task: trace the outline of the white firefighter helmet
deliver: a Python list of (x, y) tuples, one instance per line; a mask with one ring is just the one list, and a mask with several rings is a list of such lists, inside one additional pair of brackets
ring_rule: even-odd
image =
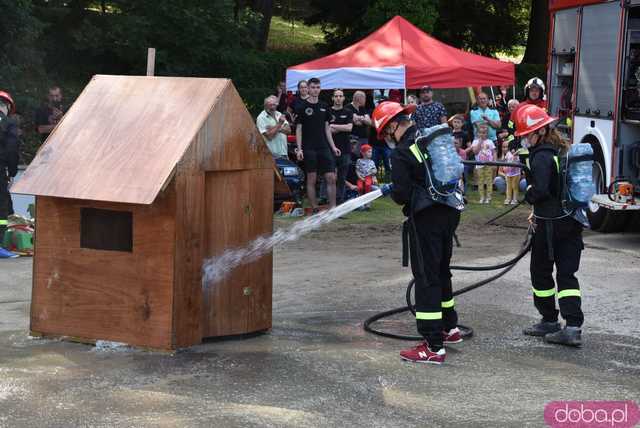
[(532, 77), (526, 84), (524, 88), (525, 95), (528, 100), (529, 96), (529, 89), (534, 86), (538, 87), (541, 91), (541, 95), (540, 99), (544, 99), (545, 95), (546, 89), (544, 82), (540, 78), (536, 77)]

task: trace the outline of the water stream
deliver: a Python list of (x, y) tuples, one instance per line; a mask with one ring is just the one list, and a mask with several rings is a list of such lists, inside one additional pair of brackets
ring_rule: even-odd
[(288, 227), (279, 229), (271, 235), (260, 236), (243, 248), (226, 249), (221, 255), (205, 260), (203, 264), (203, 287), (209, 287), (225, 278), (236, 267), (255, 261), (272, 250), (275, 246), (283, 243), (297, 240), (302, 236), (342, 216), (347, 214), (360, 207), (369, 203), (382, 196), (382, 190), (376, 190), (348, 201), (336, 207), (301, 220)]

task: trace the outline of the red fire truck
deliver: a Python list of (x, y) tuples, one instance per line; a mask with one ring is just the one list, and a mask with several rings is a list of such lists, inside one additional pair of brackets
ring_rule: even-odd
[(558, 127), (575, 142), (586, 142), (592, 145), (597, 163), (593, 174), (600, 188), (599, 194), (594, 197), (588, 214), (593, 229), (604, 232), (622, 231), (626, 228), (637, 228), (640, 224), (640, 0), (549, 0), (550, 28), (547, 86), (550, 113), (561, 118)]

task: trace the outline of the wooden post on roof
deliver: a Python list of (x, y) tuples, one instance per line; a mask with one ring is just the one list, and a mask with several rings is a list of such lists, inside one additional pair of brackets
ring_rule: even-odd
[(155, 55), (156, 51), (155, 48), (148, 48), (147, 65), (147, 71), (146, 75), (149, 76), (154, 76), (155, 72)]

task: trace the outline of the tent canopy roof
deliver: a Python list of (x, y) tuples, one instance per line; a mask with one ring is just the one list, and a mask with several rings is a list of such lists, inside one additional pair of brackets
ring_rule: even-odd
[(323, 88), (327, 89), (339, 87), (348, 88), (418, 88), (424, 85), (440, 88), (451, 88), (492, 85), (513, 85), (515, 81), (515, 67), (513, 63), (505, 62), (460, 50), (445, 44), (428, 35), (401, 16), (396, 16), (380, 28), (362, 40), (334, 54), (291, 67), (287, 71), (287, 88), (294, 90), (298, 80), (313, 77), (321, 78)]
[(209, 115), (223, 90), (232, 82), (227, 79), (95, 75), (41, 148), (21, 179), (15, 185), (13, 191), (19, 193), (78, 199), (141, 204), (151, 204), (171, 176), (174, 169)]

